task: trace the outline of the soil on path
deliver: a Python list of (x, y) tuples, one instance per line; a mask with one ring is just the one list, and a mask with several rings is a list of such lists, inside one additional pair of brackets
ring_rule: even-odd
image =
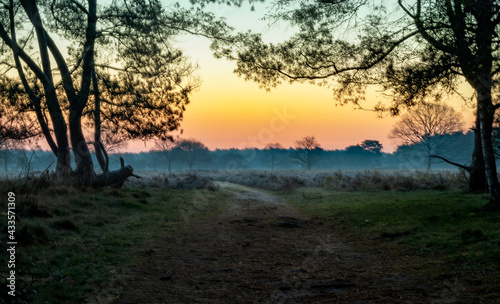
[(393, 254), (382, 245), (363, 249), (359, 240), (350, 239), (342, 227), (324, 219), (310, 218), (302, 214), (282, 200), (265, 192), (234, 184), (220, 183), (221, 188), (236, 193), (230, 208), (216, 218), (190, 223), (191, 227), (169, 237), (161, 242), (153, 244), (143, 252), (143, 263), (132, 270), (132, 275), (123, 283), (121, 294), (112, 302), (117, 304), (160, 303), (381, 303), (457, 303), (457, 295), (451, 283), (437, 282), (412, 275), (398, 265), (411, 265), (411, 258), (400, 254)]

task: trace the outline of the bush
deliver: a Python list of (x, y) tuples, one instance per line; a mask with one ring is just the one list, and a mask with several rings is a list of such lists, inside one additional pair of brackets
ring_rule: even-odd
[(368, 171), (352, 173), (339, 171), (331, 175), (324, 176), (323, 183), (323, 187), (334, 190), (361, 191), (392, 191), (437, 190), (461, 189), (466, 187), (458, 173), (456, 174), (445, 172), (430, 173), (414, 172), (410, 173), (406, 172), (392, 172), (384, 173), (377, 171)]
[[(279, 190), (290, 191), (299, 187), (323, 187), (328, 189), (344, 191), (402, 191), (427, 190), (467, 189), (467, 181), (463, 178), (463, 174), (444, 171), (425, 172), (413, 171), (321, 171), (287, 170), (270, 171), (256, 170), (233, 170), (207, 171), (197, 171), (196, 174), (178, 172), (169, 174), (153, 175), (147, 172), (137, 173), (145, 177), (139, 181), (134, 179), (126, 183), (130, 186), (144, 187), (149, 186), (177, 189), (209, 189), (218, 188), (210, 181), (218, 181), (234, 183), (269, 190)], [(162, 180), (169, 180), (161, 186)]]
[(281, 190), (289, 191), (293, 191), (295, 189), (299, 187), (303, 187), (306, 185), (305, 184), (304, 180), (300, 179), (299, 177), (293, 176), (291, 177), (282, 177), (281, 180)]
[(202, 189), (206, 189), (212, 191), (218, 191), (219, 187), (213, 183), (214, 182), (206, 178), (200, 177), (194, 174), (188, 174), (186, 177), (182, 178), (175, 183), (174, 183), (169, 187), (173, 189), (185, 190)]

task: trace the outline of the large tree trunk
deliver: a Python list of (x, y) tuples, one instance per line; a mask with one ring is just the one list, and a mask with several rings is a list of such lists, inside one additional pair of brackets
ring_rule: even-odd
[(477, 22), (476, 37), (475, 36), (477, 52), (469, 63), (466, 73), (473, 82), (473, 87), (477, 93), (478, 103), (478, 112), (480, 123), (480, 129), (482, 147), (485, 166), (485, 173), (490, 195), (490, 200), (486, 207), (493, 209), (500, 209), (500, 189), (496, 167), (495, 155), (493, 147), (492, 134), (495, 109), (492, 100), (491, 94), (493, 85), (492, 72), (494, 70), (493, 63), (493, 40), (497, 35), (495, 31), (496, 27), (492, 21), (494, 16), (493, 1), (482, 1), (472, 13)]
[(500, 187), (498, 181), (496, 166), (495, 155), (493, 147), (492, 136), (493, 122), (495, 109), (492, 103), (491, 92), (491, 86), (489, 81), (482, 81), (481, 86), (476, 89), (478, 96), (478, 112), (480, 123), (480, 129), (482, 147), (485, 166), (485, 170), (486, 178), (490, 195), (490, 201), (486, 207), (496, 209), (500, 208)]
[(75, 158), (76, 165), (76, 169), (74, 173), (75, 183), (83, 185), (91, 185), (93, 181), (94, 174), (94, 170), (93, 163), (89, 149), (82, 131), (81, 120), (81, 116), (77, 115), (71, 115), (75, 113), (70, 113), (70, 126), (71, 142), (73, 149), (73, 154)]
[(474, 130), (474, 145), (472, 155), (472, 159), (469, 172), (470, 176), (469, 185), (469, 191), (477, 193), (488, 193), (488, 185), (485, 172), (485, 166), (482, 147), (481, 134), (481, 130), (479, 118), (479, 115), (476, 115), (476, 126)]
[(43, 85), (47, 107), (52, 123), (58, 148), (57, 151), (57, 161), (56, 172), (58, 177), (65, 178), (69, 176), (72, 172), (70, 164), (70, 155), (69, 142), (67, 136), (67, 127), (59, 102), (55, 89), (52, 77), (52, 69), (47, 44), (47, 36), (35, 0), (22, 0), (21, 3), (35, 30), (40, 53), (40, 58), (42, 69), (20, 50), (16, 44), (6, 36), (2, 27), (2, 37), (7, 44), (20, 56), (24, 57), (23, 59)]

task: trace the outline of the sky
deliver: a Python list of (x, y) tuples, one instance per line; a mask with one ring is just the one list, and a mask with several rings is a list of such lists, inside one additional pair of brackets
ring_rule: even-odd
[[(387, 116), (381, 118), (374, 112), (354, 109), (353, 105), (337, 106), (330, 88), (317, 86), (312, 84), (283, 84), (268, 92), (263, 89), (256, 83), (246, 81), (233, 73), (237, 63), (214, 58), (209, 48), (210, 42), (207, 38), (186, 35), (178, 37), (175, 43), (193, 63), (198, 63), (199, 69), (195, 72), (202, 80), (201, 87), (192, 94), (181, 124), (182, 138), (193, 138), (203, 142), (210, 150), (236, 148), (262, 148), (271, 143), (280, 143), (286, 148), (294, 146), (296, 141), (306, 136), (315, 136), (322, 148), (331, 150), (344, 148), (358, 144), (365, 140), (377, 140), (382, 143), (384, 152), (393, 152), (398, 145), (387, 137), (393, 125), (400, 118)], [(242, 31), (250, 30), (262, 33), (265, 41), (272, 42), (281, 42), (293, 33), (293, 29), (283, 24), (270, 28), (265, 21), (260, 20), (266, 11), (266, 4), (259, 4), (253, 13), (248, 5), (240, 8), (217, 5), (210, 6), (213, 12), (227, 19), (227, 23)], [(465, 108), (462, 100), (447, 102), (464, 115), (465, 129), (472, 127), (473, 115), (472, 110)], [(156, 147), (154, 142), (133, 141), (123, 150), (131, 152), (147, 151)], [(368, 108), (377, 102), (377, 92), (372, 91), (366, 96), (367, 102), (362, 105)], [(41, 148), (49, 149), (44, 141)], [(170, 135), (176, 136), (181, 132), (175, 132)]]
[[(315, 136), (323, 149), (343, 149), (348, 146), (358, 144), (367, 139), (378, 140), (382, 143), (385, 152), (393, 152), (397, 145), (386, 136), (398, 118), (387, 116), (380, 119), (375, 112), (354, 109), (353, 105), (336, 106), (331, 89), (310, 84), (284, 84), (269, 92), (259, 88), (258, 84), (246, 81), (234, 74), (235, 62), (215, 59), (209, 49), (210, 41), (203, 37), (184, 36), (178, 39), (178, 44), (191, 59), (199, 65), (198, 75), (202, 78), (202, 86), (191, 97), (191, 103), (187, 106), (181, 126), (184, 138), (194, 138), (204, 143), (209, 149), (248, 148), (256, 147), (261, 148), (270, 143), (279, 142), (285, 147), (294, 146), (295, 141), (305, 136)], [(221, 6), (216, 8), (216, 12), (228, 18), (228, 23), (243, 30), (250, 28), (254, 31), (263, 32), (269, 41), (278, 41), (290, 33), (288, 28), (269, 29), (266, 23), (258, 19), (262, 12), (262, 7), (257, 7), (257, 12), (250, 12), (249, 7), (235, 8)], [(463, 112), (467, 128), (472, 125), (473, 117), (472, 112), (464, 107), (461, 101), (451, 103), (457, 111)], [(129, 145), (130, 151), (143, 151), (155, 146), (153, 142), (141, 143)], [(376, 91), (367, 95), (367, 108), (376, 101)]]

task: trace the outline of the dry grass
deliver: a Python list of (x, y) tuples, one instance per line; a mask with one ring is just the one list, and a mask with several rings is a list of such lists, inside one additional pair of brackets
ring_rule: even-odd
[(222, 171), (204, 171), (167, 173), (163, 171), (139, 171), (139, 175), (144, 176), (143, 180), (129, 181), (129, 185), (138, 185), (178, 189), (208, 189), (212, 185), (209, 181), (221, 181), (235, 183), (263, 189), (289, 191), (301, 187), (321, 187), (333, 190), (350, 191), (399, 191), (467, 189), (467, 182), (462, 173), (446, 171), (433, 171), (429, 172), (421, 171), (332, 171), (280, 170), (276, 171), (254, 170)]

